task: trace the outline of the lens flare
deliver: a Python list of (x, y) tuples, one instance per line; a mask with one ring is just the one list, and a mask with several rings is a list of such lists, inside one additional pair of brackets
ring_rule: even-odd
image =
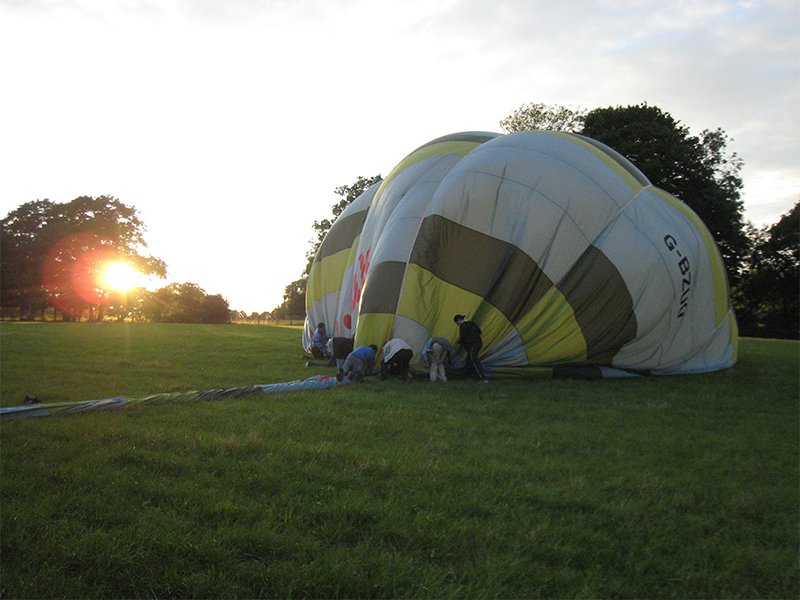
[(119, 261), (110, 263), (105, 267), (103, 275), (104, 282), (113, 289), (121, 292), (125, 292), (139, 284), (141, 276), (136, 270), (127, 263)]
[(131, 288), (143, 286), (145, 278), (132, 266), (117, 254), (108, 242), (99, 236), (89, 233), (81, 233), (60, 239), (51, 249), (43, 266), (42, 278), (50, 303), (60, 311), (78, 317), (87, 312), (91, 313), (96, 307), (102, 315), (103, 308), (119, 301), (120, 294), (127, 294)]

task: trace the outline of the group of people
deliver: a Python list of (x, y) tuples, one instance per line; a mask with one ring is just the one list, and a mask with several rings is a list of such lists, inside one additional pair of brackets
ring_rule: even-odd
[[(374, 373), (378, 349), (376, 345), (353, 347), (353, 338), (340, 338), (327, 336), (325, 323), (319, 323), (312, 337), (311, 352), (315, 358), (328, 361), (329, 366), (337, 365), (337, 380), (341, 382), (345, 375), (353, 382), (363, 382), (365, 377)], [(459, 328), (459, 337), (456, 344), (466, 351), (466, 365), (468, 374), (481, 381), (487, 381), (479, 356), (482, 345), (482, 331), (474, 321), (466, 319), (464, 315), (456, 314), (453, 320)], [(382, 347), (383, 357), (380, 367), (380, 378), (385, 381), (391, 374), (410, 381), (413, 377), (408, 370), (413, 354), (411, 346), (401, 338), (392, 338)], [(422, 353), (424, 362), (429, 368), (430, 382), (447, 381), (446, 366), (453, 362), (454, 350), (449, 340), (438, 336), (429, 339), (423, 347)]]

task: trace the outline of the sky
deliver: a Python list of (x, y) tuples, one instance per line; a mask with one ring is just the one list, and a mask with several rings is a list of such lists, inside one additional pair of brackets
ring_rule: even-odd
[(79, 196), (110, 195), (137, 209), (146, 226), (147, 253), (166, 261), (170, 278), (154, 284), (191, 282), (228, 300), (232, 310), (267, 312), (281, 303), (285, 287), (302, 275), (315, 221), (330, 217), (337, 187), (355, 182), (359, 176), (387, 175), (407, 154), (436, 137), (462, 131), (501, 131), (499, 122), (524, 104), (539, 103), (589, 109), (647, 103), (670, 114), (694, 135), (720, 128), (731, 138), (727, 149), (742, 158), (744, 217), (758, 226), (774, 224), (800, 199), (800, 0), (607, 0), (0, 0), (0, 216), (36, 198), (65, 203)]

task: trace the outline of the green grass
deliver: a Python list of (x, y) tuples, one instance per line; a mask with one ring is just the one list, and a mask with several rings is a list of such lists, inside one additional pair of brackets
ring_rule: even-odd
[(300, 339), (300, 328), (276, 327), (161, 324), (103, 323), (1, 323), (2, 360), (0, 367), (0, 403), (4, 406), (21, 404), (27, 394), (45, 403), (99, 399), (113, 396), (140, 397), (156, 393), (234, 387), (306, 378), (311, 374), (305, 370)]
[[(798, 598), (799, 453), (798, 448), (798, 343), (786, 341), (742, 340), (739, 364), (731, 370), (706, 375), (597, 381), (495, 380), (489, 384), (377, 381), (325, 391), (280, 394), (184, 404), (138, 405), (104, 413), (13, 420), (0, 425), (1, 497), (0, 595), (5, 598), (252, 598), (257, 597), (408, 598)], [(51, 402), (288, 381), (314, 374), (304, 367), (298, 329), (246, 326), (3, 323), (0, 327), (0, 391), (3, 406), (19, 404), (26, 394)]]

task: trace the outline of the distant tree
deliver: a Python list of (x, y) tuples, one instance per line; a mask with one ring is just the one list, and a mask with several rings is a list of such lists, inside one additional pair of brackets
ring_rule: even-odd
[(204, 290), (194, 283), (181, 283), (179, 284), (173, 284), (175, 292), (174, 301), (175, 311), (167, 318), (168, 322), (189, 323), (201, 323), (201, 308), (206, 294)]
[(633, 162), (653, 184), (678, 197), (694, 210), (710, 230), (719, 247), (725, 261), (730, 279), (735, 282), (749, 244), (745, 229), (741, 196), (742, 181), (738, 174), (743, 164), (735, 153), (727, 154), (728, 137), (720, 128), (715, 131), (704, 130), (699, 136), (691, 136), (687, 127), (681, 125), (672, 116), (656, 107), (643, 104), (634, 106), (599, 109), (592, 110), (586, 115), (581, 133), (606, 144)]
[(499, 122), (503, 132), (510, 133), (538, 130), (573, 132), (579, 132), (583, 129), (586, 110), (578, 108), (573, 109), (559, 105), (546, 105), (542, 103), (530, 103), (521, 107)]
[(77, 315), (87, 310), (95, 311), (108, 303), (111, 294), (100, 286), (95, 277), (104, 262), (124, 259), (144, 275), (166, 276), (166, 266), (162, 260), (143, 254), (145, 226), (135, 209), (110, 196), (91, 197), (83, 196), (66, 203), (56, 203), (46, 200), (29, 201), (8, 214), (0, 223), (0, 305), (5, 316), (27, 318), (42, 313), (48, 305), (54, 306), (67, 315)]
[(154, 322), (189, 323), (220, 324), (230, 322), (230, 309), (227, 301), (219, 294), (209, 295), (195, 283), (174, 283), (149, 293), (141, 302), (141, 313), (146, 320)]
[(220, 294), (214, 294), (212, 295), (206, 295), (201, 302), (199, 313), (199, 322), (207, 324), (220, 324), (231, 323), (229, 302)]
[(149, 293), (145, 287), (140, 286), (131, 288), (125, 292), (115, 292), (105, 313), (105, 317), (114, 319), (118, 321), (123, 321), (127, 318), (137, 321), (145, 320), (142, 313), (141, 308), (142, 301)]
[(304, 276), (286, 286), (282, 305), (278, 308), (282, 309), (280, 318), (293, 319), (299, 319), (304, 317), (305, 313), (306, 285), (308, 276)]
[(259, 325), (268, 319), (269, 313), (267, 312), (259, 312), (253, 311), (249, 316), (242, 312), (240, 320), (245, 320), (251, 323), (255, 323)]
[(152, 322), (167, 322), (169, 316), (178, 310), (176, 297), (177, 293), (175, 288), (177, 284), (170, 284), (170, 285), (145, 293), (140, 304), (139, 310), (143, 319)]
[(752, 232), (753, 248), (739, 283), (734, 289), (733, 299), (741, 334), (746, 336), (793, 339), (798, 339), (800, 334), (800, 203), (800, 201), (774, 225)]
[(270, 318), (270, 314), (267, 310), (263, 312), (253, 312), (247, 319), (252, 322), (255, 321), (259, 326), (262, 322), (266, 323)]
[(273, 309), (270, 314), (271, 318), (276, 319), (301, 319), (305, 314), (306, 289), (308, 276), (305, 272), (299, 279), (286, 286), (282, 303)]

